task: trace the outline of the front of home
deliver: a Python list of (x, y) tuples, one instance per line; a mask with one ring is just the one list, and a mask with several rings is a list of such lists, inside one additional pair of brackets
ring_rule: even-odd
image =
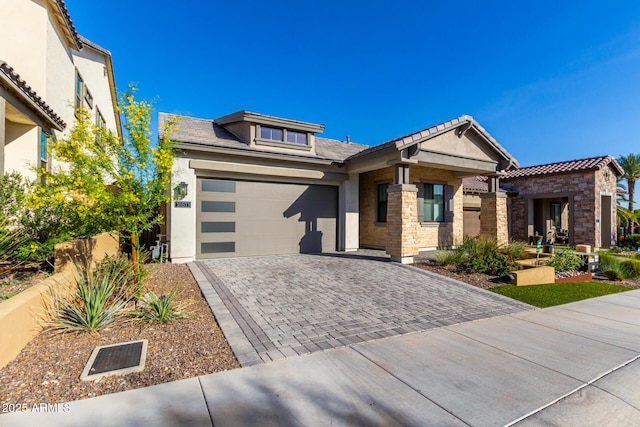
[[(173, 200), (166, 216), (172, 262), (184, 262), (207, 258), (330, 251), (352, 251), (361, 248), (384, 248), (395, 261), (410, 262), (419, 250), (461, 243), (463, 236), (463, 177), (486, 175), (494, 190), (483, 195), (481, 205), (483, 212), (482, 233), (502, 241), (507, 240), (506, 197), (497, 186), (498, 177), (506, 171), (517, 167), (517, 161), (471, 117), (464, 116), (373, 147), (318, 137), (325, 130), (323, 125), (241, 111), (213, 120), (179, 117), (179, 129), (171, 137), (177, 141), (177, 156), (174, 168)], [(159, 123), (160, 128), (172, 117), (160, 112)]]

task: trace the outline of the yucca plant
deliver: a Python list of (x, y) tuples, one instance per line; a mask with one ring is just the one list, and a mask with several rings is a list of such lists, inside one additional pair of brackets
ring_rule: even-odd
[(139, 319), (154, 322), (167, 323), (184, 318), (188, 317), (188, 313), (186, 308), (186, 304), (178, 302), (175, 298), (179, 295), (178, 288), (175, 288), (166, 295), (159, 296), (155, 293), (151, 291), (148, 292), (139, 299), (142, 307), (132, 312), (131, 315)]
[(10, 226), (9, 221), (5, 218), (0, 218), (0, 263), (14, 262), (15, 263), (17, 259), (16, 256), (20, 248), (29, 242), (30, 238), (26, 234), (23, 229)]
[(81, 269), (76, 265), (76, 284), (69, 298), (61, 293), (55, 293), (53, 303), (50, 308), (52, 316), (51, 328), (63, 331), (97, 331), (105, 328), (117, 321), (123, 316), (125, 307), (130, 300), (127, 290), (132, 282), (132, 271), (130, 266), (107, 259), (98, 265), (94, 273), (89, 272), (88, 268)]

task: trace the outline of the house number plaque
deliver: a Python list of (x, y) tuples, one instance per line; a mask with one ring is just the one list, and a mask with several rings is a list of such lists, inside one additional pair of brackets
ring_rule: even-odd
[(174, 203), (174, 207), (177, 208), (191, 208), (191, 201), (175, 201)]

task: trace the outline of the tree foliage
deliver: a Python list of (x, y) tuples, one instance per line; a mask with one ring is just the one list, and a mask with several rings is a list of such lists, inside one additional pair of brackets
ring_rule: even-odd
[[(625, 179), (627, 183), (628, 195), (628, 211), (634, 212), (635, 192), (635, 184), (638, 179), (640, 179), (640, 155), (634, 154), (630, 154), (626, 156), (620, 156), (617, 160), (618, 162), (624, 170), (623, 179)], [(629, 229), (630, 234), (634, 233), (635, 222), (630, 220), (629, 224), (630, 230)]]
[(137, 248), (137, 235), (162, 221), (157, 208), (164, 202), (168, 202), (173, 158), (173, 146), (170, 135), (175, 128), (174, 122), (166, 125), (157, 145), (152, 144), (150, 128), (152, 105), (145, 101), (137, 101), (134, 96), (135, 86), (119, 99), (119, 109), (126, 135), (122, 141), (111, 132), (94, 124), (88, 111), (82, 107), (76, 111), (76, 121), (67, 138), (51, 141), (49, 147), (51, 156), (60, 166), (50, 171), (39, 169), (38, 173), (42, 182), (36, 185), (26, 202), (31, 208), (51, 207), (60, 212), (68, 220), (67, 231), (74, 237), (89, 236), (106, 231), (117, 230), (124, 236), (133, 238), (134, 253)]

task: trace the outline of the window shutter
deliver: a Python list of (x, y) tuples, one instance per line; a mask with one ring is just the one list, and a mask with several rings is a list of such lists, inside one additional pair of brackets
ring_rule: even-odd
[(445, 185), (444, 188), (445, 215), (445, 222), (453, 222), (454, 216), (454, 202), (453, 198), (454, 194), (454, 187), (450, 185)]
[(417, 198), (417, 206), (418, 222), (424, 222), (424, 184), (422, 183), (418, 182), (414, 184), (416, 185), (418, 189)]

